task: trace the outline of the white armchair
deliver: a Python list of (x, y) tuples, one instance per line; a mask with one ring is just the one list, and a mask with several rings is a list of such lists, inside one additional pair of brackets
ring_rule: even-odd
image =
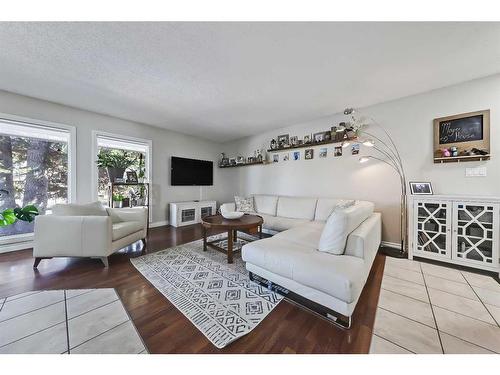
[(100, 203), (97, 202), (85, 205), (67, 204), (53, 206), (53, 214), (49, 215), (37, 216), (35, 222), (33, 257), (35, 257), (34, 268), (38, 266), (41, 260), (54, 257), (89, 257), (101, 259), (105, 267), (108, 267), (108, 256), (120, 249), (139, 240), (146, 244), (148, 213), (146, 208), (105, 209)]

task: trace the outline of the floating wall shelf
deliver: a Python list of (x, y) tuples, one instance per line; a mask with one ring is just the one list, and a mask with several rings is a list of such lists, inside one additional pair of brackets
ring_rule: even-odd
[(224, 166), (219, 165), (219, 168), (230, 168), (246, 166), (255, 165), (259, 165), (266, 164), (266, 162), (262, 161), (256, 161), (258, 162), (242, 163), (232, 165), (228, 165)]
[(298, 145), (285, 148), (273, 149), (269, 149), (266, 151), (271, 153), (275, 152), (279, 152), (292, 150), (294, 149), (307, 148), (324, 145), (335, 144), (340, 144), (345, 141), (352, 142), (356, 142), (359, 140), (356, 138), (350, 138), (352, 139), (344, 140), (331, 140), (319, 142), (313, 142), (305, 144)]
[(447, 163), (456, 162), (479, 161), (483, 161), (490, 160), (491, 154), (486, 154), (488, 155), (468, 155), (464, 156), (444, 157), (435, 157), (434, 159), (434, 163)]

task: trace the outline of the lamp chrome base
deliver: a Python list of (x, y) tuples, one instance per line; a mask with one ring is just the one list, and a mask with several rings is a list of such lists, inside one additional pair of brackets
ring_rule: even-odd
[(389, 247), (381, 247), (380, 250), (381, 253), (387, 256), (397, 258), (408, 258), (408, 253), (405, 251), (403, 251), (400, 249)]

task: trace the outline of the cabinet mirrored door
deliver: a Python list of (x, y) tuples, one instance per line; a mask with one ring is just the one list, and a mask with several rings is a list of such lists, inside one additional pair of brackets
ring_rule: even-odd
[(470, 202), (454, 202), (453, 227), (453, 258), (459, 260), (493, 266), (498, 260), (497, 246), (498, 238), (498, 234), (496, 230), (498, 224), (499, 204), (494, 204)]
[(451, 258), (451, 202), (421, 201), (417, 201), (414, 212), (416, 216), (415, 220), (416, 224), (415, 233), (415, 253), (421, 252), (440, 258), (442, 257)]

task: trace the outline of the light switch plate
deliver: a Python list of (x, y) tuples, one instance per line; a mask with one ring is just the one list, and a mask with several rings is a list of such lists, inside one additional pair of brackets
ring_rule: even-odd
[(484, 166), (478, 166), (480, 167), (466, 168), (465, 171), (465, 176), (468, 177), (483, 177), (487, 176), (487, 168)]

